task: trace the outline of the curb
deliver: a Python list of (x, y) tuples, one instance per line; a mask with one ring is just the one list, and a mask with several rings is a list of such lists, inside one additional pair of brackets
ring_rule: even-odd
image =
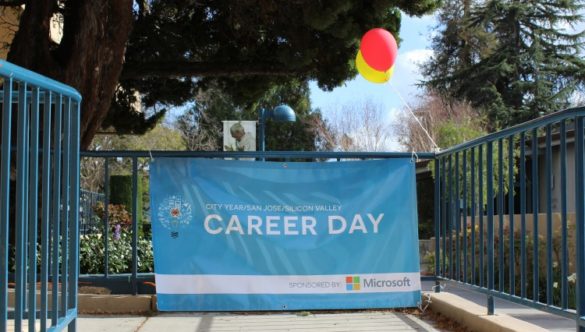
[(443, 293), (429, 293), (431, 297), (431, 301), (429, 307), (432, 311), (439, 313), (449, 318), (454, 320), (473, 331), (484, 332), (520, 332), (529, 331), (534, 332), (549, 331), (536, 325), (521, 320), (505, 314), (487, 315), (486, 308), (470, 301), (464, 299), (456, 295), (442, 292)]
[(147, 315), (157, 312), (156, 303), (156, 295), (108, 295), (80, 294), (78, 296), (78, 310), (79, 314), (110, 314), (114, 315), (124, 314)]
[[(526, 331), (537, 332), (543, 332), (548, 330), (505, 314), (487, 315), (486, 308), (477, 304), (450, 293), (443, 292), (441, 293), (429, 293), (431, 300), (428, 307), (433, 311), (454, 320), (473, 331), (482, 332), (522, 332)], [(78, 314), (118, 315), (122, 314), (143, 315), (149, 316), (157, 312), (156, 295), (142, 295), (78, 294)], [(13, 303), (14, 297), (13, 292), (9, 292), (9, 303)]]

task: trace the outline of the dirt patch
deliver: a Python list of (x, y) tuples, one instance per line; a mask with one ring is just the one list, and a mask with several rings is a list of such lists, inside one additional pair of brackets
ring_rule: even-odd
[(111, 294), (111, 292), (108, 288), (91, 286), (80, 286), (78, 290), (79, 295), (80, 294), (87, 294), (106, 295)]
[(392, 311), (408, 314), (415, 316), (426, 323), (432, 326), (436, 329), (443, 332), (472, 332), (469, 329), (448, 317), (432, 311), (428, 309), (423, 312), (417, 308), (415, 309), (397, 309)]

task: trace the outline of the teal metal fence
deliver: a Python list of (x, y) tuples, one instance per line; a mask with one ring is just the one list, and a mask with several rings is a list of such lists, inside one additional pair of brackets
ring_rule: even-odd
[(105, 197), (104, 193), (93, 192), (88, 190), (80, 189), (80, 194), (79, 201), (80, 199), (79, 220), (79, 231), (81, 236), (94, 233), (99, 232), (102, 224), (101, 219), (96, 212), (96, 208), (101, 204), (103, 205), (105, 202)]
[[(130, 206), (124, 206), (125, 211), (137, 211), (139, 207), (138, 199), (145, 199), (137, 194), (138, 183), (141, 179), (147, 183), (149, 178), (148, 160), (164, 157), (185, 158), (223, 158), (255, 160), (323, 161), (334, 161), (395, 158), (417, 158), (421, 160), (434, 158), (434, 153), (421, 153), (417, 155), (410, 153), (381, 153), (301, 152), (206, 152), (184, 151), (81, 151), (81, 159), (99, 159), (100, 161), (93, 160), (89, 165), (103, 165), (103, 169), (87, 173), (98, 174), (104, 177), (100, 182), (105, 194), (102, 224), (98, 232), (102, 236), (93, 238), (87, 237), (81, 240), (87, 242), (86, 246), (82, 241), (82, 251), (81, 260), (83, 269), (85, 262), (98, 262), (100, 271), (96, 271), (95, 266), (86, 266), (91, 272), (80, 275), (80, 282), (108, 288), (114, 293), (150, 293), (154, 291), (153, 284), (154, 278), (152, 273), (145, 270), (144, 265), (152, 256), (152, 248), (143, 244), (150, 241), (145, 223), (145, 218), (138, 220), (138, 213), (130, 213), (131, 223), (121, 230), (123, 234), (116, 239), (115, 234), (117, 224), (124, 224), (122, 215), (116, 206), (110, 204), (110, 197), (109, 180), (112, 173), (119, 174), (130, 174), (132, 178), (132, 197)], [(148, 202), (144, 202), (143, 216), (149, 215)], [(124, 255), (129, 245), (131, 249), (130, 256)], [(109, 213), (108, 209), (117, 208), (116, 213)], [(86, 253), (93, 256), (87, 257)], [(127, 246), (125, 241), (130, 242)]]
[(585, 227), (584, 174), (583, 153), (585, 108), (576, 108), (552, 114), (454, 147), (438, 153), (434, 163), (436, 178), (435, 193), (440, 199), (435, 201), (435, 227), (436, 247), (435, 274), (438, 280), (446, 280), (468, 285), (487, 294), (487, 313), (494, 313), (493, 297), (497, 296), (554, 313), (576, 319), (578, 331), (585, 331), (585, 277)]
[[(579, 331), (584, 331), (585, 295), (585, 278), (577, 278), (585, 274), (585, 213), (583, 147), (583, 122), (585, 107), (563, 111), (471, 141), (437, 153), (417, 153), (420, 160), (430, 160), (435, 178), (434, 208), (435, 224), (435, 279), (437, 283), (454, 282), (487, 294), (487, 313), (494, 313), (494, 296), (502, 298), (575, 319)], [(126, 173), (132, 174), (133, 188), (137, 187), (139, 171), (148, 180), (148, 171), (145, 160), (162, 157), (275, 159), (312, 161), (412, 157), (412, 153), (264, 152), (242, 152), (118, 151), (84, 151), (82, 158), (102, 158), (106, 167), (103, 173), (105, 187), (113, 164), (126, 164)], [(104, 286), (120, 285), (120, 281), (127, 283), (131, 293), (149, 291), (144, 285), (152, 281), (152, 274), (139, 272), (140, 255), (136, 244), (140, 241), (137, 217), (133, 213), (130, 231), (132, 239), (132, 260), (125, 273), (109, 274), (107, 251), (103, 273), (83, 277)], [(132, 211), (136, 211), (138, 197), (134, 188), (132, 197)], [(107, 249), (109, 235), (102, 238)], [(112, 228), (105, 226), (106, 235)]]
[(2, 112), (1, 123), (0, 211), (0, 330), (57, 331), (66, 327), (75, 332), (77, 311), (78, 249), (79, 171), (79, 115), (81, 96), (72, 88), (4, 61), (0, 60), (0, 108)]
[[(585, 108), (577, 108), (549, 115), (454, 147), (438, 153), (418, 153), (418, 158), (433, 160), (435, 181), (435, 280), (464, 284), (487, 294), (487, 313), (494, 313), (494, 295), (575, 319), (578, 331), (585, 331), (585, 277), (585, 233), (585, 201), (584, 126)], [(56, 331), (67, 327), (72, 331), (76, 330), (79, 245), (80, 186), (79, 181), (79, 111), (81, 96), (69, 87), (0, 60), (0, 106), (2, 110), (0, 181), (0, 331), (21, 331), (27, 323), (29, 331)], [(410, 153), (260, 152), (156, 152), (122, 151), (94, 152), (83, 152), (83, 158), (105, 158), (105, 179), (109, 176), (108, 160), (130, 160), (132, 179), (132, 212), (138, 210), (139, 163), (141, 159), (165, 157), (282, 159), (289, 160), (326, 160), (396, 158), (413, 157)], [(139, 291), (139, 231), (137, 213), (132, 213), (130, 222), (131, 240), (131, 265), (127, 277), (135, 294)], [(102, 274), (94, 277), (106, 281), (110, 280), (108, 254), (108, 194), (104, 198), (103, 238), (106, 255)]]

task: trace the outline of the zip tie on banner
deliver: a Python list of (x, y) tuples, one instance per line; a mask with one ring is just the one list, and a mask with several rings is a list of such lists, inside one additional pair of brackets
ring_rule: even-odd
[(154, 162), (155, 160), (152, 155), (152, 153), (150, 149), (147, 151), (149, 151), (149, 155), (150, 155), (151, 162)]
[(419, 162), (419, 158), (416, 152), (414, 150), (410, 152), (412, 153), (411, 157), (411, 162), (414, 162), (415, 164)]
[(420, 309), (423, 314), (432, 302), (431, 300), (432, 298), (430, 293), (421, 293), (421, 301), (417, 302), (417, 307), (418, 305), (419, 311)]
[(439, 285), (435, 285), (432, 287), (432, 291), (435, 292), (437, 291), (437, 287), (441, 293), (446, 288), (445, 284), (437, 284)]
[(399, 97), (403, 103), (410, 114), (418, 124), (424, 132), (429, 139), (432, 144), (433, 144), (435, 151), (440, 151), (440, 148), (433, 139), (429, 133), (425, 128), (420, 121), (416, 116), (410, 106), (406, 102), (400, 93), (394, 86), (390, 81), (388, 83), (393, 90)]

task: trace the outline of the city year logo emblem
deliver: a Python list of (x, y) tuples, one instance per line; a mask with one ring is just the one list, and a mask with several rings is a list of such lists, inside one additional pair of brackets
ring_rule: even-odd
[(179, 230), (187, 226), (192, 218), (192, 211), (191, 206), (181, 195), (171, 195), (164, 199), (159, 206), (157, 213), (158, 220), (163, 227), (171, 231), (170, 236), (176, 239), (179, 235)]

